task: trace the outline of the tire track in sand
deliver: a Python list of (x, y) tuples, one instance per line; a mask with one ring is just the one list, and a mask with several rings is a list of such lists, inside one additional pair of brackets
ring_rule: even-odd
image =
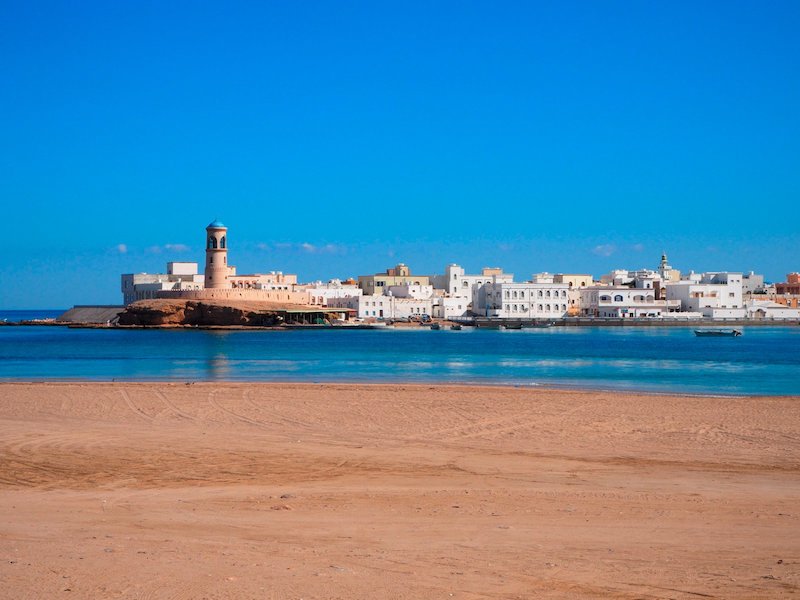
[(156, 418), (146, 413), (139, 407), (134, 403), (127, 391), (124, 387), (120, 387), (119, 391), (127, 405), (134, 414), (139, 417), (152, 424)]

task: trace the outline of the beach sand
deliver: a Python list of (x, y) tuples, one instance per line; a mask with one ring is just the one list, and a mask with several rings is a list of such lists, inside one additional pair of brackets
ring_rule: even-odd
[(0, 385), (0, 598), (408, 598), (772, 598), (800, 596), (800, 398), (716, 398), (483, 387), (376, 385), (23, 383)]

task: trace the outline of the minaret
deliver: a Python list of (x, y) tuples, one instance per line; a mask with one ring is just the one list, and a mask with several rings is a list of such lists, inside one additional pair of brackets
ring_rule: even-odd
[(663, 252), (661, 258), (660, 266), (659, 269), (659, 273), (663, 279), (668, 279), (668, 274), (672, 269), (670, 265), (668, 264), (666, 252)]
[(206, 253), (205, 276), (205, 289), (216, 289), (229, 287), (227, 280), (229, 270), (227, 264), (227, 227), (216, 219), (206, 227)]

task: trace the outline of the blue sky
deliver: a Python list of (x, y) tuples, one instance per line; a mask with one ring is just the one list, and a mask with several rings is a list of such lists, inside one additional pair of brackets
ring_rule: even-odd
[(0, 2), (0, 195), (6, 222), (4, 260), (0, 266), (0, 308), (66, 307), (75, 303), (119, 303), (119, 273), (161, 270), (167, 260), (203, 260), (203, 227), (217, 216), (230, 227), (230, 259), (243, 273), (283, 270), (306, 280), (374, 273), (402, 260), (419, 273), (442, 272), (445, 264), (457, 261), (471, 271), (496, 264), (524, 279), (536, 271), (604, 273), (613, 268), (655, 267), (662, 249), (681, 270), (756, 270), (777, 281), (800, 267), (798, 223), (800, 182), (800, 2), (606, 2), (498, 3), (250, 2), (24, 3)]

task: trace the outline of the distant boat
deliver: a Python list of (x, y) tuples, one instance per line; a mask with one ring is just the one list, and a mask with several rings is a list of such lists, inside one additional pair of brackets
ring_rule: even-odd
[(553, 322), (536, 322), (538, 323), (534, 323), (529, 327), (538, 328), (548, 328), (554, 326)]
[(454, 324), (450, 326), (450, 329), (454, 331), (458, 331), (462, 330), (462, 326), (459, 324)]
[(431, 330), (440, 330), (441, 327), (439, 323), (432, 323), (430, 327)]
[(522, 329), (522, 325), (521, 321), (516, 323), (504, 323), (503, 327), (508, 330), (518, 330)]
[(743, 335), (741, 331), (736, 329), (708, 329), (706, 330), (695, 330), (694, 332), (696, 336), (701, 337), (734, 337)]

